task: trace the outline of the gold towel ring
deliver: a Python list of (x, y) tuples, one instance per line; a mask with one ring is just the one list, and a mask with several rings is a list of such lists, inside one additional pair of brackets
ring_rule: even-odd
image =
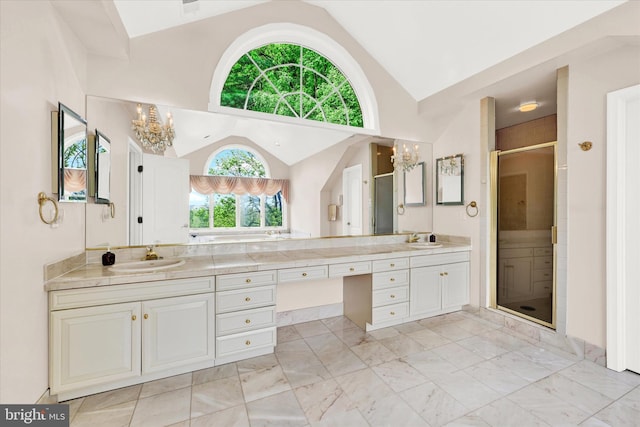
[[(479, 211), (476, 201), (471, 201), (466, 207), (466, 211), (468, 216), (471, 217), (475, 217), (478, 215)], [(471, 208), (473, 213), (470, 212), (470, 210)], [(472, 210), (475, 209), (475, 212)]]
[[(40, 218), (44, 223), (49, 225), (54, 223), (58, 220), (58, 216), (59, 212), (57, 203), (54, 199), (47, 196), (44, 192), (40, 192), (38, 195), (39, 210), (39, 214)], [(44, 218), (43, 211), (43, 206), (49, 201), (52, 203), (54, 208), (54, 215), (52, 219), (48, 221)]]
[(115, 218), (115, 204), (114, 202), (110, 202), (109, 205), (109, 210), (110, 216), (111, 218)]

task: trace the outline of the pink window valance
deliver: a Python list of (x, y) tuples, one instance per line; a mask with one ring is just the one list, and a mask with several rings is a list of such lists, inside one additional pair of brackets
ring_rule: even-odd
[(222, 176), (211, 176), (191, 175), (190, 178), (191, 187), (200, 194), (245, 194), (258, 195), (265, 194), (271, 197), (281, 191), (285, 201), (289, 202), (289, 180), (285, 179), (254, 178), (246, 177)]

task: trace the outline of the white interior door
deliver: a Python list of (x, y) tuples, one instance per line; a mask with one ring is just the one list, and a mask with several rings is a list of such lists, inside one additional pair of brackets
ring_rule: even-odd
[(362, 165), (360, 164), (344, 169), (343, 174), (343, 235), (361, 235), (363, 232), (362, 209)]
[(637, 189), (637, 184), (640, 180), (640, 145), (636, 142), (640, 141), (640, 85), (609, 93), (607, 99), (607, 264), (607, 367), (619, 371), (627, 369), (640, 373), (640, 285), (638, 281), (640, 274), (640, 266), (637, 261), (640, 257), (640, 225), (636, 219), (640, 210), (640, 194)]
[(142, 191), (142, 244), (173, 243), (187, 243), (189, 226), (189, 195), (190, 191), (189, 174), (189, 161), (185, 159), (169, 158), (157, 155), (143, 154)]

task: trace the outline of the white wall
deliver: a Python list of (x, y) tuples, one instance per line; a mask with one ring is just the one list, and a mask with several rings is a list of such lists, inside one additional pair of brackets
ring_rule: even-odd
[[(448, 126), (437, 140), (433, 144), (433, 164), (435, 164), (435, 159), (460, 153), (464, 154), (464, 201), (465, 205), (474, 200), (480, 202), (481, 196), (486, 190), (486, 183), (481, 183), (481, 155), (480, 132), (480, 99), (469, 101), (464, 108), (450, 121)], [(436, 205), (433, 201), (433, 233), (438, 234), (465, 236), (470, 237), (473, 248), (471, 254), (470, 287), (470, 304), (480, 306), (480, 287), (481, 279), (480, 256), (482, 248), (480, 246), (480, 215), (472, 218), (467, 215), (465, 206), (444, 206)], [(432, 167), (430, 177), (431, 195), (435, 194), (435, 175)], [(479, 203), (478, 209), (488, 209)]]
[(1, 94), (0, 113), (0, 254), (0, 403), (28, 403), (37, 401), (48, 386), (48, 336), (47, 295), (43, 288), (43, 265), (80, 253), (84, 248), (84, 204), (63, 203), (64, 221), (57, 229), (41, 223), (38, 213), (37, 195), (41, 190), (51, 194), (51, 143), (50, 112), (57, 109), (58, 100), (84, 117), (85, 105), (86, 56), (79, 42), (59, 20), (50, 3), (45, 1), (4, 1), (0, 1), (0, 90)]
[[(578, 337), (601, 347), (606, 345), (605, 257), (606, 241), (605, 231), (606, 171), (606, 93), (640, 83), (640, 52), (636, 46), (628, 46), (582, 61), (569, 63), (568, 136), (567, 156), (568, 202), (568, 233), (567, 296), (568, 305), (567, 334)], [(584, 141), (593, 141), (593, 147), (588, 153), (581, 150), (577, 144)]]

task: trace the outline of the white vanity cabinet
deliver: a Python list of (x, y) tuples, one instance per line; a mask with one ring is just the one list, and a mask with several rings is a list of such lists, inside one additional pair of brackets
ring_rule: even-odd
[(278, 278), (277, 271), (269, 271), (240, 273), (217, 276), (216, 303), (216, 364), (226, 363), (273, 352), (277, 341), (276, 328), (276, 286)]
[(457, 310), (469, 302), (469, 252), (458, 252), (460, 253), (441, 254), (413, 257), (411, 259), (410, 298), (409, 314), (411, 318), (415, 319)]
[[(204, 368), (214, 365), (214, 278), (167, 281), (93, 288), (75, 289), (50, 292), (50, 380), (51, 394), (56, 394), (62, 400)], [(181, 295), (187, 289), (197, 289), (199, 293), (191, 295)], [(164, 298), (147, 299), (149, 295), (164, 296)]]

